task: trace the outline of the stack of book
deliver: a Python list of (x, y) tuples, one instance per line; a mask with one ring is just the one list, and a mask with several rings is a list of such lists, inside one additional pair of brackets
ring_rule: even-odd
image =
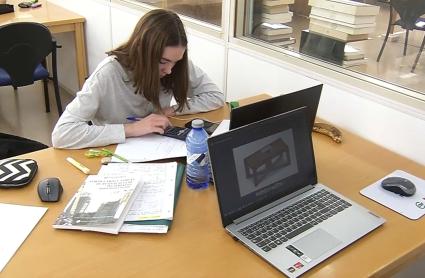
[(89, 176), (74, 195), (54, 223), (53, 227), (59, 229), (68, 229), (101, 232), (115, 234), (122, 232), (153, 233), (167, 233), (172, 223), (174, 210), (180, 190), (182, 178), (184, 173), (184, 165), (173, 162), (168, 163), (146, 163), (142, 164), (130, 163), (113, 163), (102, 167), (98, 174)]
[(379, 11), (379, 7), (363, 3), (347, 0), (309, 0), (309, 5), (312, 6), (310, 17), (310, 21), (309, 28), (310, 32), (316, 33), (342, 41), (346, 42), (362, 40), (366, 40), (369, 33), (373, 32), (376, 25), (376, 17)]
[(344, 48), (344, 56), (343, 60), (342, 65), (346, 67), (359, 65), (364, 64), (367, 62), (367, 57), (366, 59), (363, 51), (348, 44), (346, 44)]
[(291, 37), (292, 33), (292, 27), (285, 24), (292, 21), (292, 12), (289, 11), (289, 4), (293, 4), (295, 0), (263, 0), (262, 11), (262, 22), (261, 26), (260, 39), (264, 40), (273, 44), (277, 46), (285, 46), (290, 45), (295, 43), (295, 38)]

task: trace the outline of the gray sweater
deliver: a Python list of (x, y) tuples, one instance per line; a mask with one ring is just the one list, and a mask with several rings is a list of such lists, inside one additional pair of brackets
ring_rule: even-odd
[[(109, 56), (102, 61), (84, 84), (82, 90), (78, 92), (76, 97), (67, 107), (55, 126), (52, 135), (52, 143), (55, 148), (67, 148), (74, 149), (101, 146), (112, 144), (121, 143), (125, 141), (124, 123), (127, 123), (126, 117), (131, 116), (144, 117), (155, 111), (153, 105), (140, 94), (135, 94), (135, 89), (126, 72), (113, 55)], [(218, 88), (201, 69), (190, 62), (189, 67), (190, 88), (188, 94), (189, 110), (186, 106), (179, 114), (190, 114), (217, 109), (224, 105), (224, 97)], [(161, 91), (159, 99), (162, 108), (169, 107), (172, 99), (172, 94)], [(90, 120), (92, 125), (87, 124)]]

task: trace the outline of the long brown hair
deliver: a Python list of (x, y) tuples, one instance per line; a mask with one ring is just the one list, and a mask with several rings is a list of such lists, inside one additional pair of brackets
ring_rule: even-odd
[(146, 99), (153, 103), (155, 108), (160, 112), (159, 96), (161, 85), (169, 92), (172, 92), (178, 105), (179, 112), (187, 102), (187, 94), (189, 87), (188, 65), (187, 48), (182, 59), (177, 62), (173, 68), (172, 73), (161, 78), (159, 76), (159, 64), (166, 46), (180, 46), (187, 47), (187, 39), (183, 24), (177, 14), (171, 11), (162, 9), (156, 9), (147, 13), (140, 19), (128, 41), (114, 50), (107, 52), (108, 55), (115, 55), (120, 64), (128, 71), (136, 89), (135, 93), (143, 94)]

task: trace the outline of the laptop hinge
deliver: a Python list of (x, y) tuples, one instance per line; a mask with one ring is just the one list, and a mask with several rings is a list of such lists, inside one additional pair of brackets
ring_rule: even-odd
[(262, 213), (263, 212), (268, 210), (276, 206), (305, 192), (314, 188), (314, 186), (312, 185), (308, 185), (296, 191), (277, 200), (273, 202), (255, 210), (245, 215), (234, 220), (233, 219), (233, 223), (237, 225), (245, 221)]

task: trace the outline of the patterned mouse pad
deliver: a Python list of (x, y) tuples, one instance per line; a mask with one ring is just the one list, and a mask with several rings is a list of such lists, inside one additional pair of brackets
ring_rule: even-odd
[(37, 161), (30, 159), (18, 159), (10, 158), (6, 159), (0, 160), (0, 188), (12, 188), (21, 187), (26, 185), (31, 182), (38, 169)]
[[(425, 214), (425, 180), (417, 177), (401, 170), (397, 170), (361, 190), (360, 193), (365, 196), (405, 216), (410, 219), (414, 220), (418, 219)], [(413, 196), (405, 197), (386, 190), (381, 187), (381, 181), (388, 177), (400, 177), (408, 179), (416, 185), (416, 192)]]

